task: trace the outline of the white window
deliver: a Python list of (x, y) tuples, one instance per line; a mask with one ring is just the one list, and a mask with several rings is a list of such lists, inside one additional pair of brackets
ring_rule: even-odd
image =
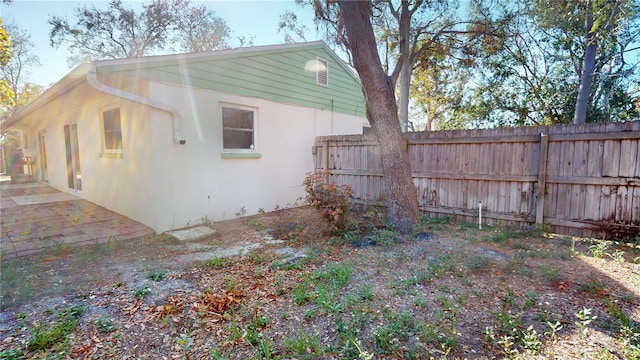
[(316, 84), (324, 86), (328, 86), (328, 61), (324, 59), (318, 57), (316, 60)]
[(102, 112), (103, 147), (104, 153), (121, 154), (123, 149), (122, 144), (122, 136), (121, 123), (120, 108), (116, 107), (116, 108), (109, 109)]
[(222, 105), (222, 133), (223, 151), (228, 152), (256, 152), (256, 138), (255, 134), (256, 124), (256, 110), (251, 108), (239, 106)]

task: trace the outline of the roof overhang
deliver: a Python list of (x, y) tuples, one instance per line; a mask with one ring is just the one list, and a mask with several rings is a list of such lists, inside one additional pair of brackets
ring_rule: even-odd
[(59, 96), (67, 92), (80, 84), (86, 80), (86, 74), (92, 65), (89, 63), (82, 63), (72, 70), (68, 74), (45, 91), (39, 96), (27, 105), (18, 111), (10, 118), (2, 124), (1, 131), (4, 131), (12, 127), (20, 126), (20, 121), (33, 112), (46, 105)]

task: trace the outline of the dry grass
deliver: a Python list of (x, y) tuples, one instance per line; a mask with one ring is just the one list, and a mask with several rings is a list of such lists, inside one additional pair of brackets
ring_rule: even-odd
[[(640, 249), (627, 245), (497, 228), (478, 230), (473, 225), (451, 223), (442, 219), (426, 219), (418, 231), (434, 232), (432, 236), (398, 236), (389, 231), (367, 232), (365, 228), (337, 239), (324, 236), (324, 225), (310, 208), (281, 211), (217, 224), (218, 236), (200, 241), (200, 246), (216, 244), (225, 246), (262, 237), (270, 230), (296, 249), (304, 249), (309, 257), (283, 265), (275, 250), (285, 245), (267, 245), (244, 256), (178, 264), (174, 259), (198, 246), (177, 243), (164, 237), (117, 245), (100, 250), (76, 249), (69, 254), (30, 259), (30, 265), (15, 260), (10, 271), (3, 264), (3, 304), (10, 307), (2, 315), (0, 346), (3, 355), (20, 354), (27, 358), (51, 358), (62, 351), (62, 358), (235, 358), (328, 359), (399, 358), (499, 358), (640, 359)], [(84, 311), (75, 329), (49, 349), (30, 350), (26, 347), (37, 322), (43, 324), (51, 314), (82, 303)], [(42, 284), (59, 279), (71, 289), (64, 296), (39, 300), (43, 294), (55, 294)], [(153, 271), (167, 273), (158, 281), (146, 279)], [(6, 282), (5, 270), (22, 276)], [(377, 246), (353, 247), (350, 240), (363, 244), (377, 242)], [(372, 216), (367, 223), (379, 225)], [(47, 277), (52, 270), (57, 277)]]

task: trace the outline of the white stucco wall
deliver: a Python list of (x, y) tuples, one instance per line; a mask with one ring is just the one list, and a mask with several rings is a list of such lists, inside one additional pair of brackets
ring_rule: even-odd
[[(206, 220), (221, 220), (233, 218), (243, 207), (248, 215), (295, 205), (298, 198), (304, 196), (302, 183), (306, 174), (313, 170), (312, 146), (316, 136), (336, 134), (360, 134), (366, 119), (315, 109), (277, 103), (261, 99), (236, 96), (208, 90), (194, 90), (157, 83), (149, 83), (148, 96), (178, 109), (186, 144), (181, 146), (174, 141), (172, 119), (169, 113), (100, 93), (83, 83), (30, 114), (17, 126), (27, 135), (28, 145), (24, 150), (25, 155), (35, 157), (36, 179), (41, 180), (38, 133), (44, 130), (48, 167), (46, 179), (53, 188), (76, 195), (149, 226), (158, 233), (200, 223)], [(257, 112), (256, 137), (258, 159), (222, 159), (221, 103), (254, 108)], [(101, 113), (109, 106), (120, 106), (123, 143), (123, 157), (105, 156), (102, 152)], [(64, 124), (77, 123), (82, 179), (82, 191), (68, 188)]]
[[(367, 120), (363, 118), (314, 109), (277, 103), (257, 98), (242, 97), (206, 90), (193, 90), (157, 83), (150, 83), (150, 97), (170, 104), (180, 111), (184, 136), (187, 141), (186, 145), (176, 145), (172, 139), (172, 127), (169, 121), (157, 119), (164, 114), (156, 110), (152, 116), (151, 142), (153, 150), (152, 171), (155, 175), (150, 180), (157, 196), (157, 223), (153, 228), (159, 232), (200, 223), (205, 219), (220, 220), (234, 218), (241, 208), (246, 209), (246, 215), (255, 214), (261, 209), (269, 211), (279, 207), (293, 206), (298, 198), (304, 195), (302, 183), (306, 174), (313, 170), (312, 146), (316, 136), (335, 134), (359, 134)], [(221, 103), (252, 107), (257, 111), (256, 140), (259, 159), (222, 159), (222, 146)]]
[[(149, 146), (150, 136), (149, 109), (120, 99), (97, 93), (85, 83), (60, 96), (54, 101), (30, 114), (21, 122), (22, 126), (18, 127), (26, 133), (29, 145), (24, 154), (35, 158), (36, 180), (42, 180), (38, 139), (39, 132), (44, 131), (47, 160), (47, 170), (46, 179), (49, 185), (61, 191), (73, 194), (153, 227), (156, 220), (156, 215), (146, 209), (155, 208), (154, 188), (149, 186), (148, 176), (151, 172), (150, 159), (152, 150)], [(102, 150), (101, 111), (108, 106), (119, 106), (121, 110), (121, 121), (124, 152), (122, 157), (104, 156)], [(82, 180), (82, 190), (77, 190), (68, 187), (64, 125), (73, 123), (77, 124)]]

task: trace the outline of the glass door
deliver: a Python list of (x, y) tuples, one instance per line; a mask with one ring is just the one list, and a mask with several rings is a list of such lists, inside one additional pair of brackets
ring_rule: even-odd
[(80, 156), (78, 142), (77, 124), (73, 123), (64, 126), (65, 144), (66, 149), (67, 171), (68, 187), (77, 190), (82, 190), (82, 181), (80, 163)]

